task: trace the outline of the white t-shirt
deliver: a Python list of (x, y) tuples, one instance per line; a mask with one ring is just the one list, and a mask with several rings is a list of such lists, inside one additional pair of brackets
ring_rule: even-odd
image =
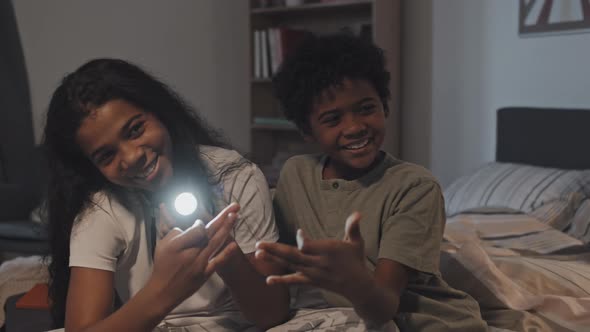
[[(71, 237), (69, 266), (93, 268), (115, 272), (115, 289), (124, 304), (145, 285), (152, 272), (152, 261), (150, 240), (153, 209), (132, 198), (124, 205), (112, 196), (101, 192), (92, 199), (95, 205), (80, 215), (74, 224)], [(253, 163), (246, 163), (223, 178), (213, 190), (220, 197), (216, 198), (218, 208), (222, 208), (232, 202), (238, 202), (241, 207), (234, 229), (233, 237), (245, 255), (254, 252), (256, 242), (261, 240), (276, 242), (278, 238), (278, 231), (274, 221), (273, 209), (267, 183), (261, 171)], [(222, 279), (215, 273), (197, 292), (183, 302), (168, 315), (165, 320), (174, 324), (184, 325), (192, 323), (199, 317), (214, 316), (222, 312), (235, 310), (230, 294)], [(201, 158), (214, 175), (222, 167), (231, 163), (239, 162), (242, 158), (237, 152), (209, 146), (200, 146)]]

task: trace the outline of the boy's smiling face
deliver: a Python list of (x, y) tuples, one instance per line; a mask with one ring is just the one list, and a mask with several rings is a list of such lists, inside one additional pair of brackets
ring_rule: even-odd
[(325, 90), (314, 102), (309, 117), (310, 132), (306, 135), (306, 139), (317, 143), (329, 159), (323, 174), (325, 179), (336, 178), (353, 179), (361, 176), (370, 170), (380, 155), (380, 148), (383, 142), (385, 134), (385, 114), (382, 102), (373, 86), (367, 80), (354, 80), (344, 79), (342, 83)]

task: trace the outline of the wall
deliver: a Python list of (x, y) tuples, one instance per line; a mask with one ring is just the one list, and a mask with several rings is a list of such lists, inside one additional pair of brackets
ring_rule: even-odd
[[(420, 11), (420, 6), (432, 6), (431, 55), (421, 57), (421, 61), (416, 60), (417, 52), (428, 51), (427, 42), (414, 43), (413, 48), (404, 49), (405, 63), (410, 65), (405, 70), (422, 76), (422, 85), (404, 93), (402, 99), (407, 107), (402, 110), (403, 114), (421, 112), (426, 114), (404, 123), (402, 132), (404, 144), (403, 157), (410, 156), (409, 160), (419, 162), (430, 168), (444, 185), (484, 163), (494, 160), (495, 146), (495, 113), (498, 108), (506, 106), (533, 106), (590, 108), (590, 67), (587, 62), (590, 51), (590, 33), (524, 38), (518, 37), (518, 2), (510, 0), (487, 1), (483, 0), (447, 0), (443, 1), (415, 0), (410, 6), (406, 0), (406, 11), (423, 19), (428, 11)], [(412, 21), (406, 20), (403, 27), (409, 31), (404, 34), (410, 38), (423, 38), (429, 34), (422, 32), (420, 18)], [(429, 123), (432, 129), (425, 134), (430, 135), (429, 144), (412, 143), (412, 136), (426, 128), (423, 122)], [(402, 85), (411, 84), (412, 76), (405, 75)], [(429, 105), (430, 109), (425, 111), (421, 108)], [(423, 78), (430, 76), (430, 84)], [(430, 99), (428, 104), (420, 98)], [(408, 57), (415, 59), (409, 62)]]
[(40, 142), (45, 110), (52, 92), (63, 75), (90, 59), (98, 57), (120, 57), (139, 64), (172, 86), (194, 106), (217, 128), (221, 128), (230, 140), (242, 151), (249, 150), (250, 134), (247, 126), (242, 125), (250, 120), (247, 113), (248, 95), (247, 33), (247, 2), (228, 0), (177, 0), (173, 2), (149, 0), (132, 0), (122, 1), (112, 0), (90, 1), (60, 0), (51, 1), (17, 0), (14, 5), (28, 72), (32, 103), (36, 142)]

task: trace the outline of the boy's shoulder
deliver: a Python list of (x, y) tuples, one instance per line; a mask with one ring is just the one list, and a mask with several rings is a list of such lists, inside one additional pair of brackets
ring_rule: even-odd
[(437, 179), (434, 176), (428, 169), (422, 166), (395, 158), (388, 154), (387, 157), (388, 166), (386, 170), (383, 174), (383, 178), (387, 178), (390, 181), (398, 183), (404, 183), (409, 186), (413, 186), (425, 183), (435, 184), (436, 186), (440, 186)]
[(284, 164), (281, 170), (281, 174), (289, 174), (294, 172), (299, 173), (304, 172), (302, 173), (313, 174), (313, 171), (322, 160), (322, 154), (303, 154), (301, 155), (296, 155), (289, 158)]
[(320, 162), (322, 158), (322, 154), (302, 154), (300, 155), (296, 155), (291, 157), (285, 162), (285, 166), (296, 167), (301, 167), (312, 166), (312, 167), (316, 165)]

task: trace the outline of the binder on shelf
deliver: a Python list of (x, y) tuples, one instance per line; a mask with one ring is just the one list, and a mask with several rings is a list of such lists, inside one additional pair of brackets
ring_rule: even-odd
[(265, 126), (273, 126), (278, 127), (291, 128), (295, 129), (296, 127), (294, 123), (284, 118), (274, 117), (254, 117), (253, 119), (253, 123), (254, 125)]
[(288, 54), (297, 48), (304, 39), (311, 34), (309, 31), (305, 30), (281, 27), (277, 28), (271, 28), (266, 31), (268, 36), (267, 40), (269, 50), (268, 54), (270, 59), (269, 63), (270, 65), (270, 74), (272, 75), (276, 73), (280, 65)]
[(261, 55), (261, 31), (259, 30), (255, 30), (254, 33), (254, 78), (258, 79), (262, 78)]
[(266, 78), (270, 77), (269, 69), (270, 67), (269, 63), (268, 36), (268, 30), (262, 30), (261, 33), (261, 38), (262, 44), (261, 48), (262, 62), (262, 78)]

